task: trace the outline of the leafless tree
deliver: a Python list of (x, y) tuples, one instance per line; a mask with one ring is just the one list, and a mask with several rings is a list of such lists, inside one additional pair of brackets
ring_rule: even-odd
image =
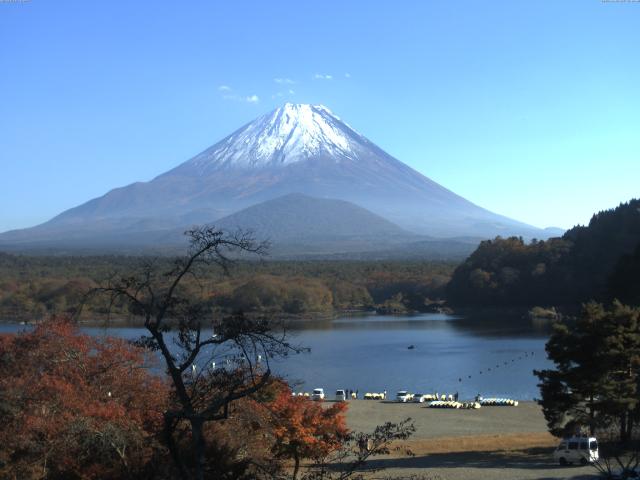
[(624, 442), (620, 442), (620, 423), (611, 420), (608, 425), (601, 427), (598, 431), (599, 457), (592, 465), (602, 478), (611, 479), (637, 478), (637, 475), (640, 470), (640, 435), (637, 431), (631, 432), (634, 434)]
[[(148, 334), (139, 342), (159, 352), (172, 383), (173, 399), (164, 416), (164, 436), (181, 478), (202, 480), (206, 473), (204, 424), (228, 418), (231, 403), (257, 392), (271, 381), (271, 359), (299, 351), (287, 342), (284, 326), (266, 318), (254, 318), (239, 314), (222, 317), (215, 315), (205, 295), (195, 296), (186, 291), (184, 283), (187, 276), (198, 282), (204, 269), (215, 265), (226, 272), (238, 254), (264, 255), (267, 245), (256, 242), (250, 234), (243, 232), (232, 234), (210, 227), (200, 227), (186, 232), (191, 244), (186, 255), (175, 259), (168, 268), (161, 262), (147, 261), (128, 276), (111, 278), (105, 286), (96, 289), (91, 293), (107, 295), (111, 305), (124, 300), (133, 314), (142, 318)], [(186, 421), (189, 426), (193, 459), (186, 463), (173, 437), (177, 427)]]

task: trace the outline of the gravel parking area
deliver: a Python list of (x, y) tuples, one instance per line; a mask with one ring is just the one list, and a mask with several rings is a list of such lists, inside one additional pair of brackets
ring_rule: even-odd
[(357, 400), (350, 401), (347, 416), (348, 427), (356, 431), (370, 431), (377, 425), (388, 421), (397, 422), (408, 417), (412, 418), (416, 427), (416, 433), (406, 444), (416, 456), (410, 456), (395, 454), (370, 460), (370, 467), (385, 467), (385, 472), (371, 473), (371, 478), (382, 478), (388, 475), (406, 476), (414, 474), (428, 474), (437, 479), (448, 480), (486, 479), (507, 480), (530, 479), (598, 479), (594, 467), (561, 467), (553, 461), (552, 452), (558, 441), (547, 432), (545, 421), (539, 406), (532, 402), (522, 402), (518, 407), (483, 407), (478, 410), (431, 409), (421, 404)]

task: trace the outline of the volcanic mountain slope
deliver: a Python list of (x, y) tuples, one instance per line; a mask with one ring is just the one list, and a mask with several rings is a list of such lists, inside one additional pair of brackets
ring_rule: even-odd
[(49, 221), (34, 228), (0, 234), (0, 244), (31, 242), (62, 242), (72, 239), (79, 243), (113, 238), (125, 243), (127, 238), (146, 238), (157, 241), (173, 229), (197, 223), (210, 223), (244, 208), (291, 193), (303, 193), (314, 197), (350, 201), (412, 232), (441, 238), (458, 236), (487, 237), (510, 235), (546, 238), (544, 231), (488, 211), (475, 205), (434, 182), (386, 153), (322, 106), (286, 104), (246, 125), (188, 161), (148, 182), (140, 182), (112, 190), (103, 196), (66, 211)]
[(350, 202), (331, 199), (321, 199), (299, 194), (289, 194), (247, 208), (214, 222), (216, 226), (229, 231), (242, 230), (251, 230), (255, 238), (268, 240), (271, 244), (270, 252), (272, 256), (308, 255), (331, 253), (360, 252), (369, 252), (392, 248), (404, 248), (408, 243), (423, 240), (423, 237), (407, 232), (396, 225), (373, 213)]
[(253, 231), (256, 237), (263, 238), (282, 243), (313, 242), (324, 240), (363, 238), (376, 238), (385, 243), (418, 239), (417, 235), (411, 234), (381, 217), (350, 202), (331, 199), (320, 199), (300, 194), (290, 194), (249, 207), (215, 222), (215, 226), (228, 230), (240, 229)]
[[(288, 194), (247, 208), (216, 221), (215, 226), (230, 232), (250, 230), (254, 238), (270, 242), (269, 258), (300, 259), (356, 259), (371, 260), (428, 258), (432, 259), (463, 260), (478, 246), (479, 238), (453, 238), (442, 240), (412, 234), (379, 216), (350, 202), (331, 199), (321, 199), (299, 194)], [(183, 230), (175, 230), (160, 243), (176, 245), (184, 241)]]

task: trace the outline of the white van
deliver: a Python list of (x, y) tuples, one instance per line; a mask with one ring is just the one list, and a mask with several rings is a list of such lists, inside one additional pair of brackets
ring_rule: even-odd
[(595, 437), (570, 437), (562, 440), (554, 452), (554, 458), (560, 465), (564, 465), (578, 463), (586, 465), (599, 459), (598, 444)]
[(317, 401), (324, 400), (325, 396), (323, 388), (318, 388), (314, 389), (311, 395), (311, 399)]
[(413, 395), (407, 391), (403, 390), (397, 392), (396, 397), (396, 401), (398, 402), (405, 403), (409, 402), (413, 399)]
[(337, 391), (336, 389), (335, 400), (338, 401), (346, 401), (347, 399), (346, 391), (342, 389), (338, 389)]

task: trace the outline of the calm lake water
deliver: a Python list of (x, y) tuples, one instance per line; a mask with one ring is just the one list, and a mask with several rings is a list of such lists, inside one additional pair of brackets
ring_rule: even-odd
[[(534, 323), (530, 320), (511, 317), (458, 317), (439, 314), (422, 314), (409, 316), (367, 315), (338, 318), (334, 320), (298, 323), (293, 326), (291, 342), (310, 348), (310, 352), (292, 356), (275, 364), (273, 369), (288, 379), (296, 391), (307, 391), (322, 386), (330, 399), (337, 388), (357, 390), (361, 393), (387, 391), (390, 396), (400, 389), (426, 393), (459, 393), (461, 398), (471, 398), (480, 392), (484, 397), (503, 396), (527, 401), (539, 397), (537, 378), (533, 376), (532, 370), (551, 367), (543, 349), (550, 330), (548, 323)], [(144, 331), (139, 328), (82, 328), (88, 333), (95, 335), (115, 335), (130, 339), (138, 338)], [(14, 331), (26, 328), (18, 325), (0, 324), (0, 332)]]

